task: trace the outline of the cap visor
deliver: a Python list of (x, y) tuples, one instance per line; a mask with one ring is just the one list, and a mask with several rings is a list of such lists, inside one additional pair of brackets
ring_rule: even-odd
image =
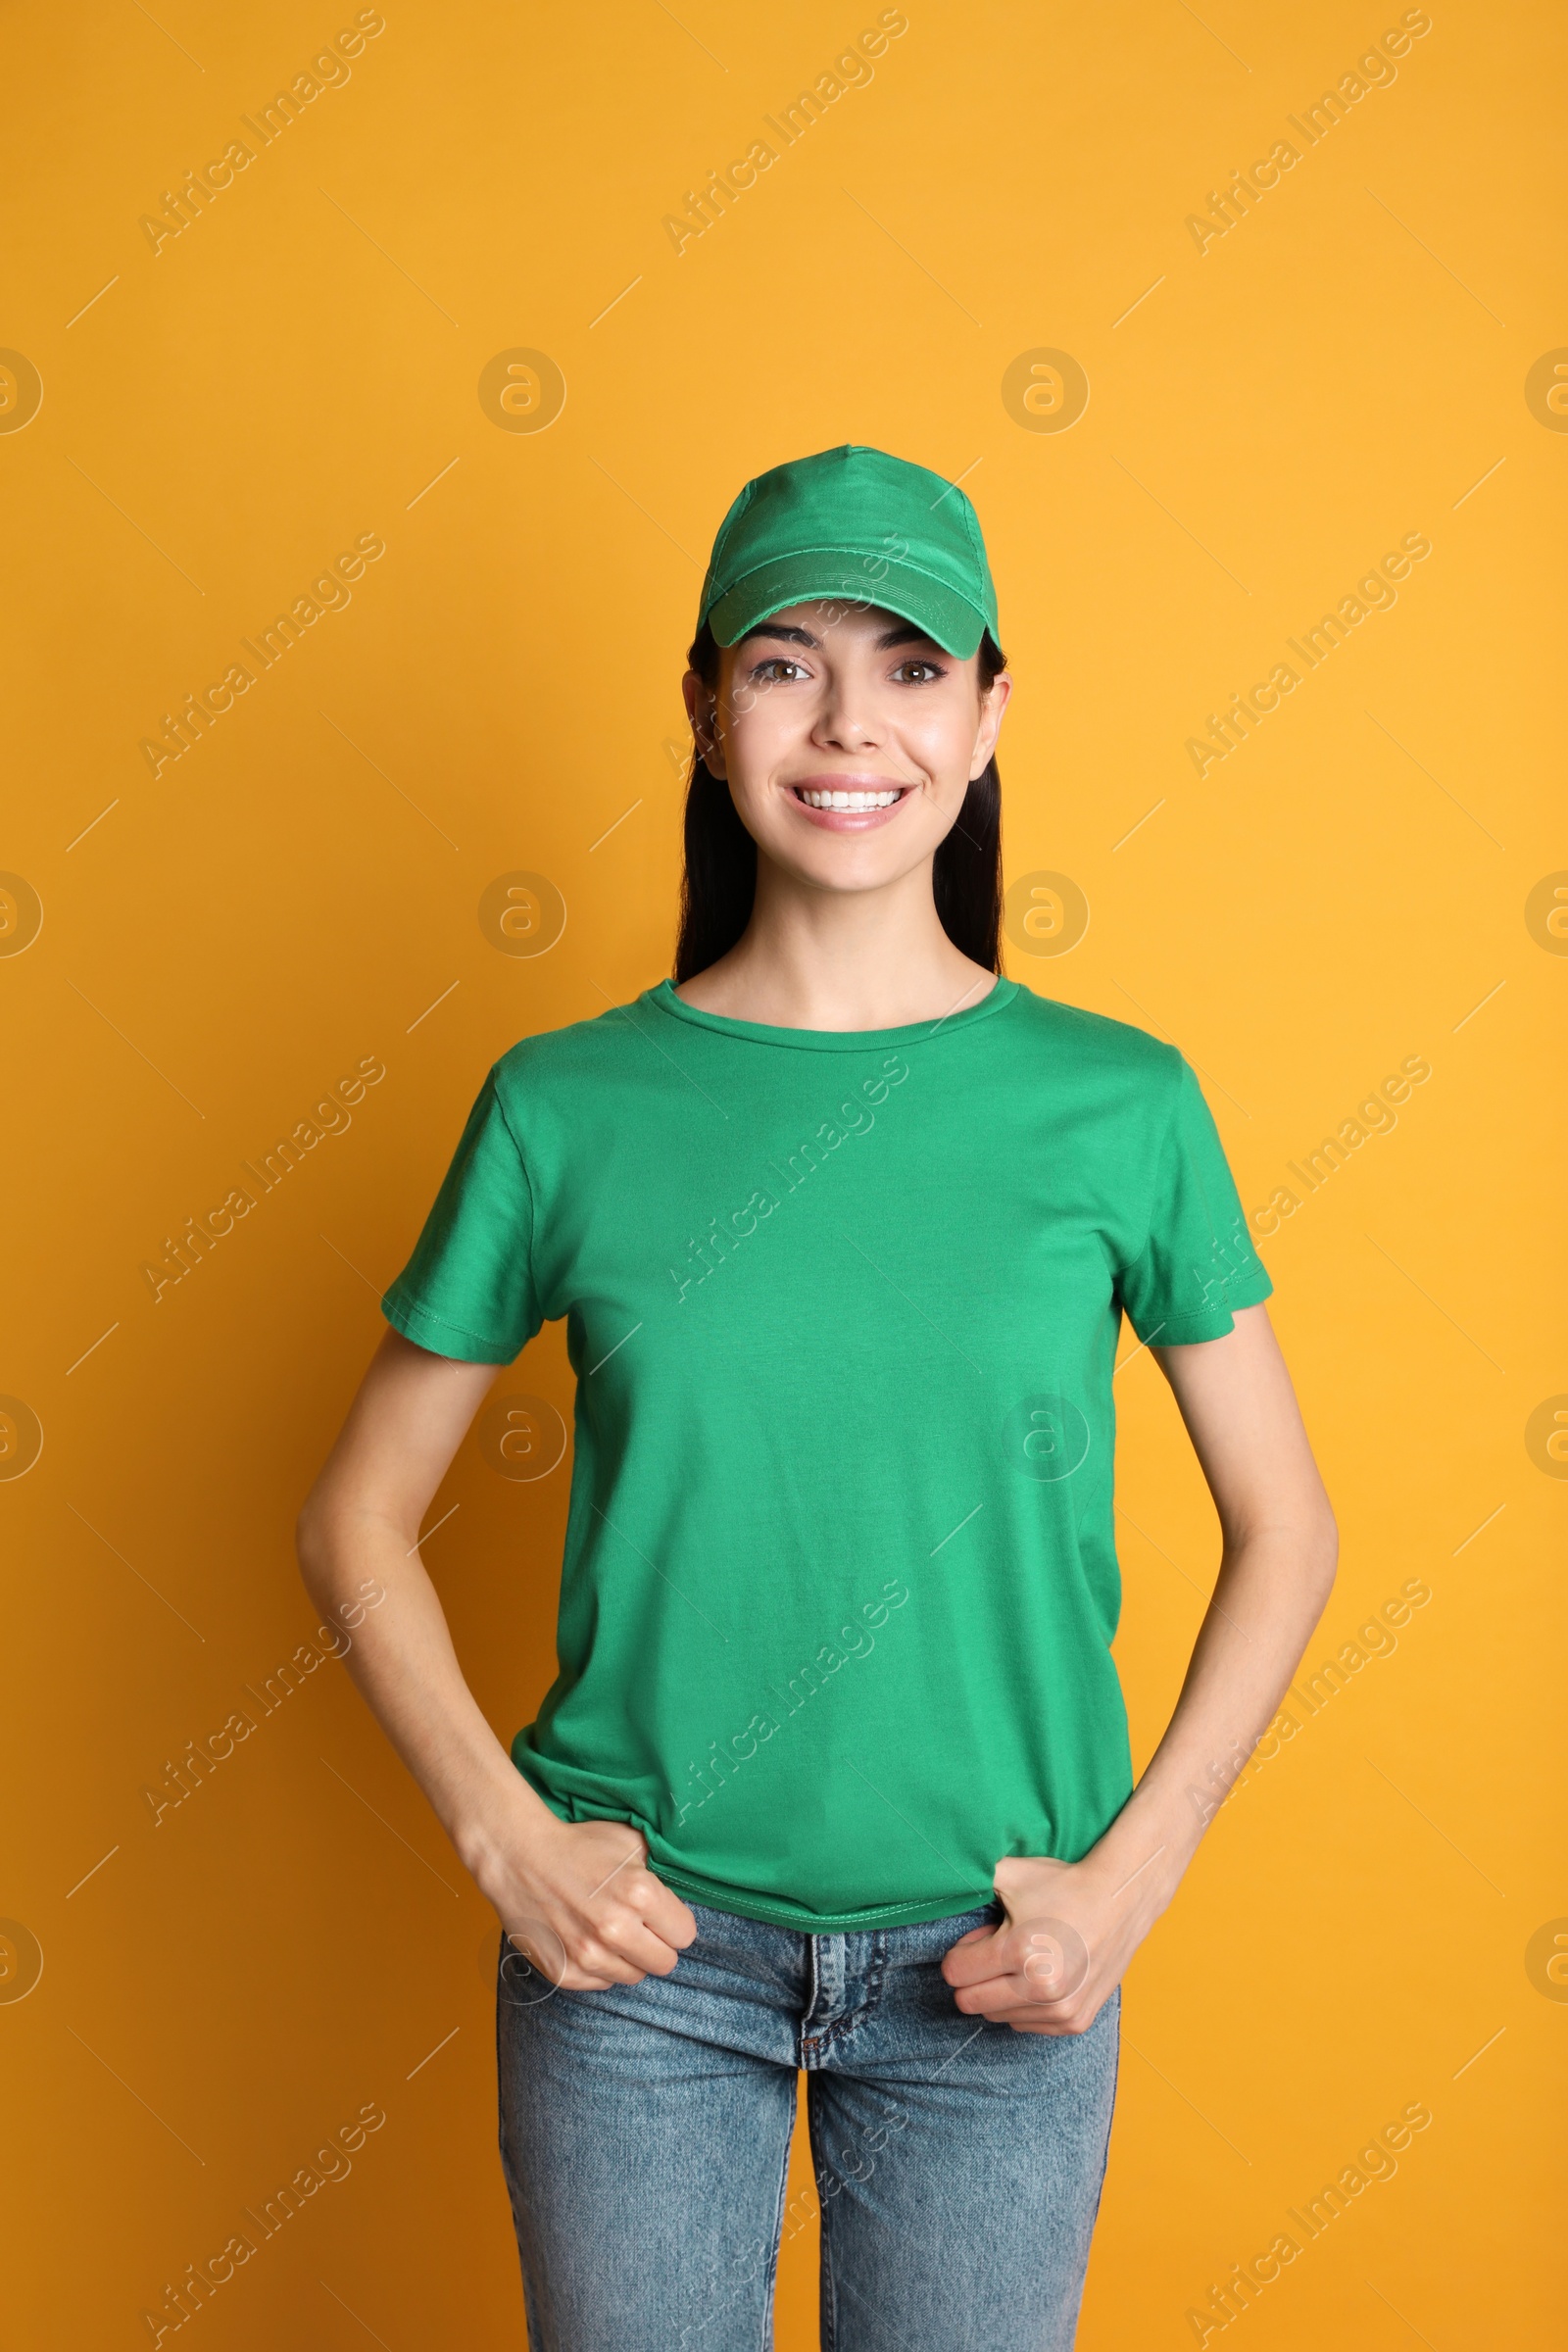
[(967, 659), (977, 651), (987, 624), (985, 614), (928, 573), (879, 555), (864, 556), (839, 551), (806, 551), (773, 561), (743, 576), (711, 608), (707, 618), (719, 645), (731, 646), (759, 623), (789, 606), (821, 601), (841, 603), (852, 609), (883, 609), (914, 623), (954, 658)]

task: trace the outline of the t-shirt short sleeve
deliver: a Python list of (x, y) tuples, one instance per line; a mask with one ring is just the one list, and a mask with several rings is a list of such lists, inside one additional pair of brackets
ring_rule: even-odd
[(533, 1204), (525, 1165), (501, 1104), (492, 1070), (472, 1107), (457, 1151), (408, 1264), (384, 1296), (381, 1309), (390, 1323), (416, 1345), (436, 1354), (466, 1361), (509, 1364), (542, 1324), (531, 1273)]
[(1251, 1244), (1233, 1179), (1213, 1120), (1192, 1068), (1183, 1058), (1175, 1103), (1156, 1158), (1147, 1241), (1138, 1258), (1119, 1271), (1116, 1294), (1140, 1341), (1156, 1346), (1181, 1345), (1222, 1337), (1234, 1328), (1234, 1309), (1259, 1302), (1271, 1295), (1274, 1285)]

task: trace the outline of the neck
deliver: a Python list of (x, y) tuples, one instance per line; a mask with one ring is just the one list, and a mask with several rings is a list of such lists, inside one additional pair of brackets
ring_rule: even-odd
[(966, 956), (949, 940), (935, 909), (928, 864), (879, 891), (850, 893), (813, 890), (760, 857), (756, 898), (748, 928), (728, 955), (679, 987), (681, 999), (705, 1010), (764, 1025), (837, 1031), (886, 1029), (945, 1017), (980, 1003), (996, 984), (996, 976)]

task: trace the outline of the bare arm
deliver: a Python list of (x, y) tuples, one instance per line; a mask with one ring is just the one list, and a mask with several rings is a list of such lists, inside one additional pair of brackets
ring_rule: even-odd
[[(357, 1629), (346, 1663), (382, 1728), (423, 1790), (464, 1863), (517, 1942), (566, 1989), (588, 1989), (668, 1973), (697, 1929), (687, 1906), (646, 1869), (646, 1841), (628, 1824), (564, 1824), (530, 1788), (488, 1725), (463, 1676), (438, 1596), (417, 1553), (419, 1524), (498, 1369), (438, 1357), (387, 1331), (331, 1453), (299, 1517), (298, 1549), (304, 1583), (321, 1613)], [(364, 1595), (375, 1586), (386, 1597), (368, 1609)]]
[(995, 1885), (1008, 1916), (996, 1930), (979, 1930), (955, 1945), (943, 1964), (958, 2007), (1030, 2032), (1074, 2033), (1086, 2030), (1174, 1893), (1209, 1820), (1277, 1709), (1332, 1590), (1338, 1549), (1335, 1523), (1264, 1305), (1240, 1310), (1232, 1333), (1216, 1341), (1153, 1350), (1173, 1390), (1218, 1512), (1222, 1534), (1221, 1568), (1171, 1721), (1131, 1799), (1091, 1852), (1075, 1865), (1038, 1858), (999, 1862)]

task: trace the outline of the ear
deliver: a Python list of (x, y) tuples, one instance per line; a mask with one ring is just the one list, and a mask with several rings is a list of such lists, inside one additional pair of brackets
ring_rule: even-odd
[(981, 698), (980, 719), (970, 766), (969, 781), (973, 782), (982, 774), (993, 757), (1004, 717), (1012, 691), (1012, 681), (1008, 672), (1000, 672)]
[(688, 668), (682, 680), (683, 701), (692, 730), (697, 755), (710, 776), (719, 781), (726, 781), (726, 770), (716, 732), (716, 698), (695, 670)]

